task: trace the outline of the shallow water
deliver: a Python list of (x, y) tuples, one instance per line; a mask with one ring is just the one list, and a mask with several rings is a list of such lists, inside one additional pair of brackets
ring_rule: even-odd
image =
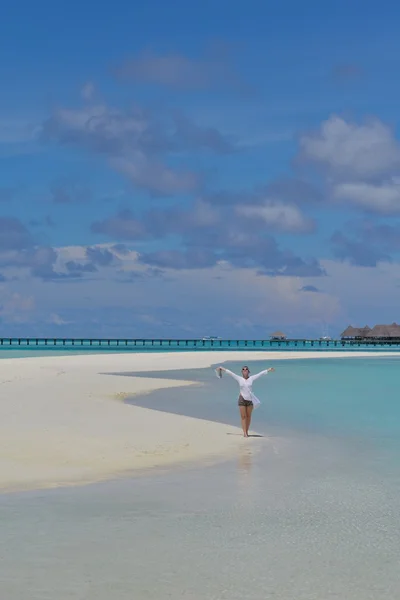
[[(398, 397), (400, 386), (400, 357), (344, 358), (270, 361), (270, 363), (251, 362), (251, 372), (255, 373), (273, 365), (276, 371), (257, 380), (252, 388), (263, 404), (254, 413), (254, 425), (266, 432), (273, 430), (307, 433), (321, 433), (328, 435), (350, 436), (386, 442), (400, 440), (400, 404)], [(168, 371), (167, 378), (191, 380), (202, 384), (195, 387), (161, 390), (145, 397), (131, 399), (132, 403), (155, 409), (186, 414), (200, 418), (206, 418), (223, 422), (237, 423), (237, 407), (238, 387), (236, 382), (226, 374), (220, 381), (212, 369)], [(166, 377), (164, 372), (145, 373), (146, 377)], [(228, 366), (239, 374), (241, 365), (232, 361)], [(141, 376), (139, 372), (130, 375)]]
[[(253, 384), (263, 404), (255, 413), (255, 430), (270, 437), (243, 439), (234, 461), (208, 467), (178, 470), (88, 487), (0, 496), (1, 535), (0, 540), (0, 578), (2, 594), (8, 600), (106, 600), (183, 598), (193, 600), (267, 600), (329, 600), (396, 600), (400, 595), (398, 556), (400, 548), (400, 454), (398, 450), (400, 410), (396, 395), (400, 362), (395, 359), (356, 359), (274, 363), (277, 372)], [(155, 393), (138, 402), (146, 405), (221, 420), (237, 422), (237, 391), (235, 381), (218, 380), (210, 369), (168, 375), (205, 381), (204, 386)], [(253, 372), (266, 365), (251, 365)]]

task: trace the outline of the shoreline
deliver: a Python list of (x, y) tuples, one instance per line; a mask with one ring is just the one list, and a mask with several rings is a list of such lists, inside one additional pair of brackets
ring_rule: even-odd
[[(128, 396), (145, 395), (157, 390), (175, 387), (198, 385), (196, 381), (168, 379), (168, 371), (204, 368), (229, 362), (240, 362), (311, 359), (319, 358), (400, 357), (400, 352), (349, 352), (331, 353), (291, 351), (213, 351), (206, 352), (122, 353), (5, 358), (0, 360), (0, 493), (33, 490), (94, 483), (126, 475), (131, 476), (153, 469), (192, 464), (205, 464), (235, 457), (240, 449), (250, 442), (243, 438), (239, 427), (128, 405), (123, 400)], [(166, 379), (144, 377), (143, 372), (166, 371)], [(140, 372), (140, 377), (122, 375), (128, 372)]]

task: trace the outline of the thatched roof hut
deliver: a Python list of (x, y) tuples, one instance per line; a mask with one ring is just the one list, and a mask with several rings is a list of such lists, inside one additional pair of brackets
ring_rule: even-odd
[(341, 338), (355, 338), (358, 332), (358, 328), (355, 328), (351, 326), (348, 326), (341, 334)]
[(365, 339), (400, 339), (400, 325), (394, 323), (391, 325), (379, 324), (374, 326), (372, 329), (368, 326), (360, 328), (355, 328), (351, 326), (347, 327), (341, 334), (341, 339), (356, 339), (360, 340)]
[(286, 339), (286, 335), (282, 332), (279, 331), (272, 333), (270, 337), (274, 340), (284, 340)]
[(371, 329), (367, 324), (365, 327), (359, 328), (355, 328), (351, 326), (349, 326), (342, 332), (341, 337), (342, 338), (362, 338), (367, 336), (371, 330)]
[(400, 339), (400, 325), (394, 323), (391, 325), (375, 325), (368, 333), (366, 337), (371, 338), (389, 339), (398, 338)]
[(363, 326), (365, 327), (359, 328), (358, 329), (358, 333), (357, 337), (367, 337), (371, 329), (368, 325)]

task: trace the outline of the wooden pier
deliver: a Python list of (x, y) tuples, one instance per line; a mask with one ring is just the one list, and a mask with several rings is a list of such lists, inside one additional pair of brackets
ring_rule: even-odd
[(290, 339), (278, 340), (274, 339), (262, 340), (207, 339), (149, 339), (143, 338), (135, 339), (113, 338), (22, 338), (6, 337), (0, 339), (0, 348), (28, 348), (32, 349), (45, 348), (69, 348), (96, 349), (100, 348), (107, 349), (130, 349), (153, 350), (161, 349), (200, 350), (219, 350), (252, 349), (256, 350), (265, 349), (328, 349), (393, 347), (400, 347), (400, 339), (392, 340), (384, 339), (352, 340), (340, 339), (330, 340), (308, 339)]

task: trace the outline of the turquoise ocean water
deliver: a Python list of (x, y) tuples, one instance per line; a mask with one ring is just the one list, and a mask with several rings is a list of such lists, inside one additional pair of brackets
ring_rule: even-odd
[[(360, 435), (370, 439), (382, 435), (386, 441), (400, 439), (400, 357), (389, 357), (352, 358), (348, 359), (334, 358), (272, 361), (267, 364), (275, 367), (276, 372), (259, 379), (253, 384), (256, 393), (262, 401), (262, 407), (254, 412), (255, 426), (269, 431), (270, 426), (308, 433), (317, 432), (327, 435)], [(165, 410), (226, 422), (237, 422), (236, 407), (237, 383), (226, 374), (220, 381), (214, 374), (213, 369), (169, 371), (167, 377), (202, 382), (202, 387), (193, 387), (186, 390), (162, 390), (135, 402), (154, 409)], [(251, 371), (255, 373), (266, 368), (266, 363), (252, 362)], [(240, 374), (241, 364), (234, 362), (234, 355), (228, 367)], [(165, 377), (165, 373), (154, 372), (145, 376)], [(133, 375), (140, 376), (140, 372)]]
[[(261, 436), (242, 440), (235, 460), (209, 466), (181, 468), (140, 477), (80, 488), (5, 495), (0, 498), (2, 533), (0, 540), (0, 585), (6, 599), (106, 600), (183, 598), (193, 600), (332, 600), (397, 600), (400, 596), (399, 558), (400, 542), (400, 404), (398, 397), (400, 378), (400, 359), (380, 357), (342, 359), (333, 357), (322, 360), (274, 361), (276, 372), (257, 381), (253, 388), (263, 405), (254, 412), (254, 430)], [(156, 377), (191, 379), (203, 384), (195, 387), (163, 390), (129, 402), (156, 409), (237, 424), (237, 383), (225, 376), (219, 381), (211, 368), (151, 374)], [(266, 368), (265, 363), (251, 363), (252, 372)], [(240, 371), (233, 354), (230, 369)]]

